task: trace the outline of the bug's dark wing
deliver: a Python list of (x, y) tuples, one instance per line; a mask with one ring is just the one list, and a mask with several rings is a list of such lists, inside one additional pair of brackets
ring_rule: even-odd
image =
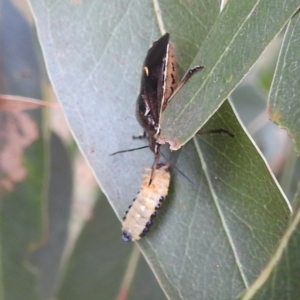
[(144, 62), (142, 74), (141, 87), (141, 91), (137, 101), (137, 117), (141, 125), (146, 131), (155, 132), (158, 127), (161, 108), (161, 104), (163, 96), (164, 76), (164, 70), (166, 66), (166, 59), (167, 51), (169, 40), (169, 34), (167, 33), (158, 40), (154, 42), (152, 46), (148, 51), (147, 55)]

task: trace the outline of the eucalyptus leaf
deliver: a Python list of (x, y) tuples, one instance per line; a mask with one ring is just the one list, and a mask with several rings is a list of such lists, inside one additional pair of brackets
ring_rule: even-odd
[(203, 43), (197, 56), (190, 66), (202, 65), (206, 68), (194, 76), (174, 97), (162, 115), (161, 122), (162, 131), (160, 141), (170, 143), (172, 149), (176, 150), (194, 136), (197, 131), (202, 127), (248, 72), (268, 45), (281, 30), (300, 6), (300, 0), (295, 0), (284, 2), (277, 0), (273, 1), (271, 6), (269, 0), (250, 0), (246, 1), (230, 0), (227, 4)]
[(203, 129), (207, 130), (213, 128), (227, 128), (236, 136), (232, 138), (225, 134), (219, 135), (206, 135), (194, 138), (172, 157), (174, 166), (185, 173), (194, 184), (187, 180), (177, 171), (173, 169), (173, 174), (168, 201), (159, 216), (157, 227), (144, 239), (140, 243), (146, 256), (153, 266), (167, 295), (172, 299), (206, 299), (206, 297), (214, 299), (232, 299), (243, 289), (248, 288), (262, 270), (269, 257), (273, 252), (282, 233), (285, 228), (289, 213), (288, 204), (277, 186), (273, 176), (235, 117), (229, 103), (225, 102), (218, 111), (207, 123)]
[(237, 299), (245, 300), (250, 299), (257, 300), (272, 299), (281, 300), (288, 299), (295, 300), (299, 299), (300, 287), (299, 279), (300, 261), (299, 253), (300, 231), (300, 212), (299, 199), (298, 197), (296, 207), (288, 227), (284, 235), (281, 240), (276, 252), (272, 256), (267, 266), (262, 273), (250, 288), (240, 297)]
[[(147, 149), (113, 156), (108, 155), (116, 151), (146, 145), (147, 141), (132, 141), (131, 136), (142, 133), (134, 114), (144, 56), (152, 42), (160, 36), (158, 25), (167, 15), (168, 28), (176, 27), (182, 20), (181, 11), (188, 8), (189, 18), (185, 16), (180, 33), (174, 38), (179, 44), (174, 43), (176, 53), (183, 53), (182, 49), (189, 51), (188, 43), (197, 45), (178, 62), (182, 69), (191, 63), (193, 57), (209, 32), (217, 17), (217, 8), (204, 10), (208, 2), (174, 2), (171, 6), (170, 1), (154, 2), (160, 4), (160, 10), (154, 10), (153, 2), (147, 1), (132, 2), (126, 1), (111, 1), (107, 2), (85, 1), (77, 5), (67, 2), (60, 2), (31, 0), (39, 35), (50, 77), (61, 103), (76, 141), (90, 164), (101, 187), (120, 219), (138, 191), (142, 180), (139, 175), (145, 166), (151, 167), (154, 155)], [(236, 118), (231, 107), (227, 101), (209, 121), (204, 129), (225, 128), (234, 134), (233, 138), (226, 134), (195, 137), (181, 150), (171, 154), (164, 148), (165, 156), (171, 161), (172, 175), (170, 192), (149, 234), (138, 243), (146, 259), (152, 268), (167, 296), (172, 299), (232, 299), (252, 283), (261, 271), (272, 252), (284, 229), (289, 210), (289, 206), (269, 169)], [(198, 31), (201, 7), (201, 13), (212, 19), (204, 31), (194, 38), (187, 33), (185, 41), (183, 32)], [(193, 90), (197, 89), (198, 83), (192, 78), (188, 85)], [(243, 6), (237, 5), (236, 19), (238, 14)], [(128, 246), (120, 242), (120, 247)]]
[(269, 96), (269, 103), (271, 119), (282, 127), (287, 129), (295, 143), (295, 147), (298, 154), (300, 153), (300, 142), (299, 138), (300, 118), (299, 112), (300, 100), (300, 92), (299, 88), (300, 82), (299, 70), (300, 62), (299, 56), (300, 48), (299, 40), (300, 30), (300, 13), (297, 13), (288, 24), (283, 41), (276, 69)]

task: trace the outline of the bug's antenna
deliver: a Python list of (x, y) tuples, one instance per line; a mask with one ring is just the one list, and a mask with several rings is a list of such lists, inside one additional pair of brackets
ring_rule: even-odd
[(127, 152), (131, 152), (137, 150), (148, 148), (150, 147), (148, 146), (144, 146), (140, 147), (129, 149), (118, 151), (110, 154), (109, 156), (112, 156), (118, 154)]
[[(185, 174), (177, 167), (176, 166), (175, 164), (173, 167), (173, 168), (177, 170), (185, 179), (197, 188), (199, 186), (195, 183)], [(171, 165), (171, 163), (169, 159), (161, 152), (160, 154), (165, 158), (170, 165)]]
[[(151, 173), (149, 183), (148, 185), (150, 185), (152, 181), (153, 177), (154, 170), (156, 169), (159, 162), (160, 155), (164, 157), (169, 164), (172, 165), (169, 159), (161, 152), (160, 152), (155, 155), (155, 158), (151, 169)], [(118, 151), (111, 154), (109, 155), (111, 156), (122, 153), (131, 152), (137, 150), (148, 148), (150, 146), (143, 146), (141, 147), (124, 150)], [(173, 167), (188, 181), (193, 185), (196, 187), (197, 185), (185, 174), (177, 167), (174, 165)], [(204, 135), (206, 133), (205, 131)]]

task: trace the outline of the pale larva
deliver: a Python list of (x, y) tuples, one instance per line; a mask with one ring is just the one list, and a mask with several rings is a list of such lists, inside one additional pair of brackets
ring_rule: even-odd
[(142, 237), (149, 231), (149, 227), (153, 224), (153, 219), (156, 215), (156, 211), (161, 207), (162, 203), (167, 195), (170, 181), (170, 165), (158, 164), (153, 172), (152, 180), (149, 186), (151, 170), (148, 170), (147, 174), (144, 174), (145, 179), (142, 184), (140, 191), (137, 196), (133, 201), (133, 203), (125, 214), (122, 224), (122, 238), (125, 242), (138, 240)]

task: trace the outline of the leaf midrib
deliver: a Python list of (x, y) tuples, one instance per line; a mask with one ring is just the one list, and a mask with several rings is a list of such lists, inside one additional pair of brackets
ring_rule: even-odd
[[(224, 56), (228, 51), (228, 50), (232, 44), (235, 40), (236, 37), (241, 31), (244, 27), (245, 24), (249, 19), (253, 12), (256, 8), (261, 0), (258, 0), (239, 28), (234, 35), (227, 46), (226, 45), (225, 51), (223, 51), (219, 58), (211, 69), (207, 76), (204, 80), (201, 85), (195, 93), (187, 103), (182, 108), (180, 112), (173, 118), (173, 121), (169, 126), (171, 129), (180, 117), (186, 110), (189, 105), (194, 101), (197, 96), (201, 91), (209, 79), (213, 75), (215, 70)], [(175, 96), (174, 94), (172, 98)], [(170, 101), (172, 100), (171, 98)]]
[(204, 174), (206, 178), (208, 185), (208, 187), (210, 191), (219, 216), (224, 230), (226, 234), (230, 247), (231, 247), (238, 270), (245, 286), (245, 288), (249, 288), (249, 283), (245, 274), (242, 267), (242, 264), (239, 258), (237, 249), (236, 248), (232, 239), (229, 228), (226, 223), (226, 220), (221, 208), (218, 197), (215, 191), (212, 183), (210, 177), (204, 157), (204, 156), (200, 148), (200, 146), (196, 138), (193, 138), (194, 143), (202, 168)]

